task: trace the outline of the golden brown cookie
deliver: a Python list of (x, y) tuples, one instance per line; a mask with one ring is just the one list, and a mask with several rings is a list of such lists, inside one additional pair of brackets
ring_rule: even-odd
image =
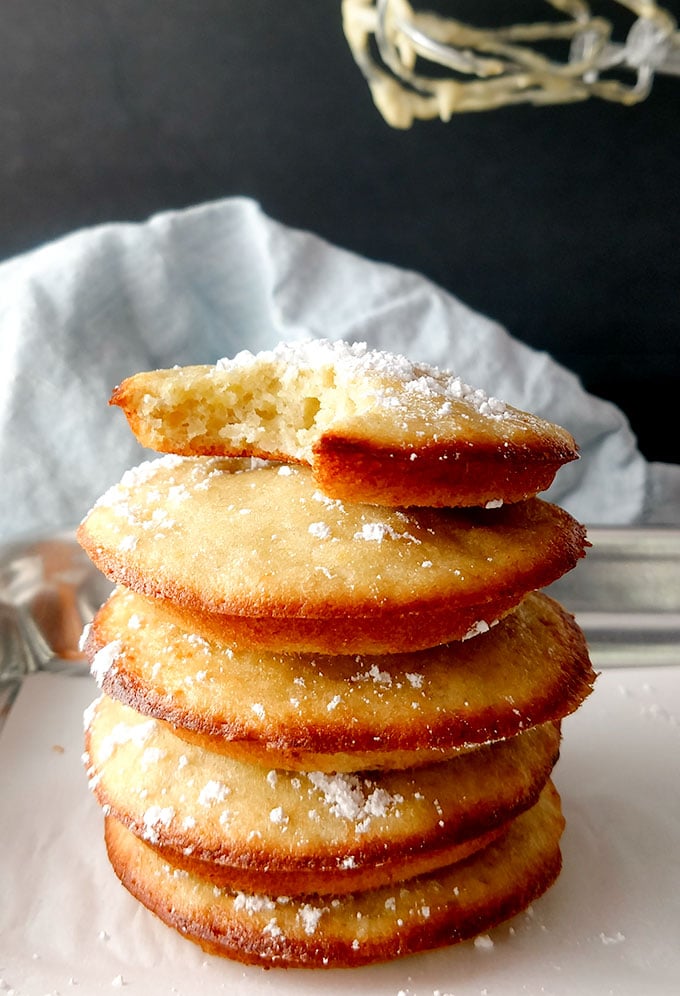
[(379, 886), (429, 872), (467, 856), (497, 836), (503, 825), (536, 801), (558, 757), (560, 737), (558, 724), (544, 724), (516, 737), (468, 752), (457, 759), (410, 771), (352, 774), (284, 771), (238, 761), (187, 744), (162, 725), (103, 695), (87, 711), (86, 750), (89, 781), (101, 806), (138, 836), (157, 846), (173, 864), (195, 870), (222, 886), (249, 891), (340, 894)]
[(469, 506), (523, 500), (548, 488), (560, 466), (578, 457), (574, 440), (565, 429), (499, 401), (464, 383), (459, 377), (384, 351), (368, 350), (365, 344), (318, 340), (281, 346), (255, 355), (245, 351), (214, 366), (197, 366), (137, 373), (123, 382), (112, 394), (111, 403), (121, 407), (139, 441), (148, 449), (184, 455), (254, 456), (308, 464), (324, 493), (343, 500), (388, 505)]
[(564, 825), (558, 794), (549, 783), (535, 806), (515, 819), (501, 839), (464, 861), (432, 874), (401, 884), (338, 897), (280, 897), (219, 889), (208, 879), (177, 867), (111, 817), (105, 820), (106, 845), (113, 868), (127, 889), (157, 916), (208, 952), (251, 964), (285, 967), (348, 967), (377, 962), (456, 943), (483, 933), (526, 908), (554, 882), (561, 868), (560, 839)]
[(468, 746), (511, 736), (533, 725), (559, 719), (576, 709), (590, 691), (594, 678), (583, 635), (571, 616), (546, 595), (534, 592), (490, 631), (465, 641), (411, 653), (373, 657), (352, 655), (284, 654), (231, 645), (202, 632), (198, 617), (191, 632), (184, 629), (184, 617), (167, 604), (118, 588), (97, 614), (84, 644), (96, 678), (106, 692), (145, 714), (172, 723), (180, 735), (212, 750), (273, 767), (343, 771), (386, 767), (405, 768), (447, 757)]
[(99, 500), (79, 528), (78, 539), (92, 560), (109, 578), (140, 593), (170, 601), (187, 613), (187, 629), (198, 614), (207, 628), (227, 639), (273, 649), (337, 653), (376, 653), (409, 651), (459, 639), (496, 621), (532, 590), (548, 584), (574, 566), (585, 550), (585, 529), (565, 511), (538, 498), (495, 509), (390, 509), (369, 505), (349, 505), (329, 499), (316, 488), (309, 469), (211, 458), (167, 457), (146, 463), (130, 471)]

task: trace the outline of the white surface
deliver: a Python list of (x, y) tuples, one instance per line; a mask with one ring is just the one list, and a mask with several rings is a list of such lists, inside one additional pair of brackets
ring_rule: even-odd
[(469, 383), (514, 404), (565, 425), (579, 441), (582, 459), (562, 469), (548, 496), (588, 524), (680, 523), (680, 467), (646, 463), (623, 414), (615, 407), (586, 393), (572, 372), (515, 339), (506, 330), (417, 274), (368, 260), (268, 218), (253, 200), (229, 198), (182, 211), (161, 213), (142, 224), (111, 224), (83, 230), (0, 265), (0, 465), (4, 470), (0, 496), (0, 539), (73, 527), (99, 495), (143, 456), (121, 412), (107, 407), (110, 392), (121, 379), (137, 371), (176, 364), (212, 363), (241, 349), (270, 348), (278, 341), (320, 337), (355, 340), (451, 369)]
[(124, 992), (132, 996), (211, 996), (225, 993), (231, 996), (302, 996), (322, 991), (329, 996), (398, 996), (445, 996), (545, 996), (670, 996), (678, 991), (680, 971), (680, 662), (677, 667), (611, 670), (601, 674), (595, 692), (577, 714), (565, 722), (563, 753), (555, 774), (567, 817), (563, 873), (554, 888), (534, 906), (533, 915), (522, 915), (492, 932), (493, 948), (480, 950), (471, 943), (381, 966), (347, 971), (262, 971), (209, 957), (160, 923), (125, 893), (105, 861), (100, 814), (87, 788), (81, 763), (82, 711), (96, 693), (92, 679), (40, 674), (27, 678), (0, 737), (0, 993), (13, 990), (17, 996), (57, 996)]

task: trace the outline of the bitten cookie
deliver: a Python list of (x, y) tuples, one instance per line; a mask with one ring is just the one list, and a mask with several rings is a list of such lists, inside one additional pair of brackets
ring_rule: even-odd
[(396, 506), (481, 506), (527, 499), (548, 488), (560, 466), (578, 457), (575, 441), (565, 429), (487, 395), (448, 372), (412, 363), (403, 356), (369, 349), (363, 343), (316, 341), (280, 345), (273, 350), (255, 354), (245, 351), (211, 366), (196, 366), (136, 373), (115, 389), (110, 402), (122, 408), (136, 437), (146, 448), (183, 455), (252, 456), (310, 465), (317, 484), (327, 495), (347, 501)]

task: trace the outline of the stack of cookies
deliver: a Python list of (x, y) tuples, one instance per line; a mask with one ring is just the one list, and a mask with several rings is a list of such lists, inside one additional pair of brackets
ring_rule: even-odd
[(91, 786), (105, 814), (105, 841), (112, 866), (127, 889), (159, 917), (210, 952), (265, 966), (352, 966), (383, 960), (473, 937), (528, 907), (558, 876), (563, 818), (551, 774), (559, 753), (561, 719), (581, 705), (594, 679), (584, 639), (571, 616), (539, 590), (573, 568), (587, 546), (583, 527), (563, 510), (536, 497), (578, 453), (568, 432), (473, 389), (454, 376), (360, 344), (315, 341), (201, 366), (136, 374), (113, 394), (141, 444), (165, 454), (130, 471), (98, 501), (78, 529), (79, 542), (116, 587), (86, 632), (84, 645), (102, 692), (86, 713), (86, 762)]

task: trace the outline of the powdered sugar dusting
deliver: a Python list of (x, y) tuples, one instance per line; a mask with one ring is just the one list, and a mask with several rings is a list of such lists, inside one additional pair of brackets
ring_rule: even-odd
[(325, 339), (314, 339), (300, 342), (281, 343), (272, 349), (255, 354), (245, 349), (231, 358), (220, 359), (215, 366), (215, 370), (238, 375), (240, 371), (247, 371), (255, 362), (280, 365), (289, 370), (298, 371), (309, 369), (317, 371), (330, 369), (336, 384), (340, 386), (359, 381), (375, 381), (376, 402), (387, 407), (399, 406), (394, 391), (403, 391), (413, 396), (437, 402), (443, 407), (448, 402), (463, 400), (480, 414), (492, 418), (499, 418), (505, 415), (507, 407), (504, 402), (466, 383), (458, 376), (449, 371), (441, 370), (427, 364), (415, 364), (403, 355), (369, 348), (365, 342), (332, 341)]
[(388, 523), (377, 521), (363, 524), (361, 529), (354, 534), (354, 539), (362, 540), (372, 542), (382, 543), (385, 538), (396, 540), (407, 540), (413, 543), (418, 543), (422, 542), (418, 538), (407, 532), (399, 532), (392, 526)]
[(167, 828), (175, 816), (175, 811), (173, 807), (161, 807), (157, 805), (153, 805), (146, 810), (143, 816), (144, 829), (143, 830), (143, 837), (153, 844), (157, 844), (160, 838), (159, 827)]
[(328, 539), (331, 535), (331, 528), (325, 522), (314, 522), (309, 525), (308, 530), (311, 535), (319, 539)]
[(289, 819), (282, 807), (280, 806), (274, 808), (270, 811), (269, 818), (273, 824), (285, 827), (288, 823)]
[(92, 623), (88, 621), (84, 626), (78, 642), (78, 650), (82, 653), (85, 651), (88, 639), (92, 629)]
[[(374, 685), (390, 688), (393, 682), (392, 675), (388, 672), (380, 669), (375, 661), (367, 671), (358, 673), (349, 679), (354, 683), (371, 681)], [(362, 659), (358, 658), (359, 663)]]
[(90, 670), (100, 688), (107, 673), (114, 668), (115, 662), (122, 652), (123, 646), (121, 640), (116, 640), (110, 642), (101, 648), (95, 655), (91, 663)]
[(298, 911), (297, 915), (303, 926), (304, 931), (308, 935), (313, 935), (316, 931), (320, 919), (323, 914), (324, 910), (318, 907), (314, 907), (309, 904), (304, 904)]
[(129, 724), (125, 723), (117, 723), (108, 735), (102, 738), (99, 751), (99, 760), (101, 764), (110, 758), (116, 747), (132, 743), (140, 750), (154, 733), (158, 722), (154, 718), (142, 723)]
[(234, 907), (235, 911), (244, 911), (251, 915), (266, 911), (271, 911), (276, 909), (276, 902), (269, 897), (262, 895), (239, 892), (235, 894), (234, 903)]
[(144, 462), (125, 471), (117, 487), (130, 490), (135, 490), (149, 481), (157, 474), (159, 469), (174, 469), (182, 465), (188, 458), (172, 454), (167, 454)]
[(188, 458), (172, 454), (166, 454), (164, 456), (144, 461), (138, 465), (126, 470), (118, 483), (109, 488), (96, 502), (93, 508), (103, 507), (116, 509), (121, 514), (126, 514), (130, 517), (127, 507), (130, 493), (153, 480), (159, 470), (166, 469), (172, 470), (183, 464)]
[(357, 833), (365, 832), (368, 828), (370, 821), (373, 817), (385, 817), (395, 807), (404, 801), (403, 796), (396, 794), (392, 795), (380, 787), (374, 787), (354, 774), (328, 774), (320, 772), (309, 772), (307, 776), (312, 785), (323, 794), (325, 803), (331, 813), (338, 818), (354, 822)]
[(201, 790), (198, 797), (198, 803), (202, 806), (209, 806), (218, 803), (223, 802), (230, 793), (230, 788), (223, 783), (216, 780), (209, 780)]

